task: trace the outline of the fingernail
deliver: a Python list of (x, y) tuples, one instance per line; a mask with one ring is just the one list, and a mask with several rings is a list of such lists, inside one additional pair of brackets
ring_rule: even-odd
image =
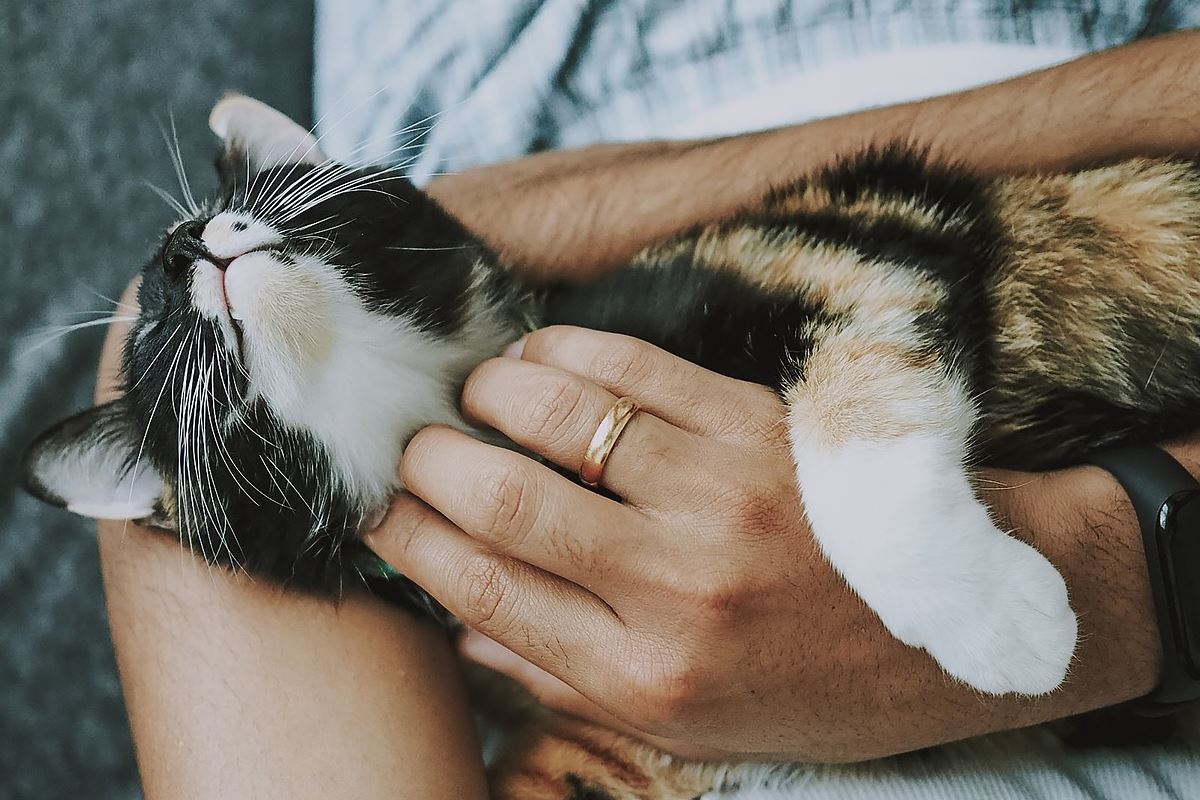
[(528, 337), (524, 336), (519, 339), (508, 346), (502, 353), (503, 357), (510, 358), (521, 359), (527, 338)]
[(367, 532), (372, 532), (380, 526), (386, 516), (387, 505), (378, 508), (366, 516), (363, 523), (363, 530)]

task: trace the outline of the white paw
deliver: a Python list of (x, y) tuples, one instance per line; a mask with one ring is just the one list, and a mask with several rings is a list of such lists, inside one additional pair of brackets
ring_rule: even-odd
[(959, 581), (950, 573), (933, 578), (944, 586), (944, 603), (927, 618), (908, 625), (904, 638), (908, 643), (924, 647), (948, 673), (984, 693), (1039, 695), (1054, 691), (1065, 679), (1076, 643), (1077, 620), (1069, 605), (1065, 583), (1056, 569), (1041, 554), (1022, 542), (995, 531), (987, 545), (989, 566), (975, 581)]
[[(965, 478), (954, 444), (929, 437), (913, 437), (886, 444), (847, 446), (832, 453), (814, 454), (795, 449), (798, 479), (813, 532), (830, 561), (897, 639), (928, 651), (949, 674), (985, 693), (1045, 694), (1057, 688), (1065, 678), (1075, 645), (1077, 627), (1062, 577), (1036, 550), (997, 529)], [(861, 486), (871, 486), (873, 500), (864, 503), (858, 491)]]

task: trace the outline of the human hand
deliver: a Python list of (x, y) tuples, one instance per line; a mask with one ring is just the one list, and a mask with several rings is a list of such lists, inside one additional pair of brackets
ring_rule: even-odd
[(771, 757), (825, 761), (859, 760), (1057, 717), (1134, 697), (1154, 685), (1158, 653), (1136, 526), (1118, 488), (1098, 469), (1081, 469), (1043, 475), (988, 472), (982, 492), (1001, 520), (1028, 537), (1065, 575), (1083, 628), (1074, 671), (1063, 690), (1045, 698), (985, 698), (946, 677), (927, 655), (894, 641), (821, 557), (807, 529), (783, 425), (783, 406), (769, 389), (718, 376), (626, 336), (555, 327), (529, 335), (519, 358), (492, 359), (475, 370), (463, 390), (464, 413), (573, 472), (597, 426), (619, 395), (632, 397), (643, 407), (623, 433), (605, 468), (603, 482), (622, 502), (591, 492), (531, 459), (442, 427), (426, 428), (409, 443), (400, 472), (410, 494), (400, 498), (368, 542), (382, 557), (426, 588), (474, 631), (463, 641), (464, 654), (517, 679), (548, 705), (625, 729), (681, 754), (704, 757)]

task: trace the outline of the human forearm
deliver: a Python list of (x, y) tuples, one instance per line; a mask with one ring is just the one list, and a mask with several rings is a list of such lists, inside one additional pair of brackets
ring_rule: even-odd
[(162, 534), (120, 523), (102, 523), (100, 542), (110, 621), (145, 796), (153, 800), (232, 797), (277, 798), (484, 798), (481, 764), (452, 657), (441, 635), (409, 615), (384, 611), (364, 597), (350, 597), (338, 607), (317, 598), (303, 597), (204, 567)]
[(1200, 32), (1185, 32), (1095, 54), (1051, 69), (960, 93), (745, 136), (702, 142), (663, 142), (598, 146), (577, 151), (546, 153), (438, 179), (428, 190), (508, 257), (538, 275), (584, 275), (621, 263), (640, 248), (686, 227), (718, 219), (760, 197), (769, 186), (800, 177), (832, 157), (872, 143), (900, 139), (929, 146), (934, 154), (957, 160), (984, 173), (1063, 169), (1079, 163), (1131, 155), (1200, 152), (1200, 109), (1194, 88), (1200, 84)]

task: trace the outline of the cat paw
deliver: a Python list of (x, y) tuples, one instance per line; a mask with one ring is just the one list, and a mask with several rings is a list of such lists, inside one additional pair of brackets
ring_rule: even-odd
[[(1040, 695), (1054, 690), (1065, 679), (1075, 646), (1077, 626), (1061, 575), (1039, 552), (997, 528), (964, 474), (956, 444), (935, 437), (915, 436), (884, 445), (846, 445), (835, 452), (816, 455), (794, 446), (798, 481), (813, 533), (828, 559), (897, 639), (926, 650), (950, 675), (985, 693)], [(865, 503), (846, 487), (873, 486), (874, 500)]]
[(1060, 686), (1066, 677), (1076, 644), (1077, 620), (1070, 607), (1065, 582), (1057, 570), (1033, 548), (994, 529), (986, 558), (988, 567), (979, 580), (957, 583), (949, 575), (941, 614), (936, 613), (921, 624), (915, 643), (927, 650), (946, 672), (983, 693), (996, 694), (1045, 695)]

